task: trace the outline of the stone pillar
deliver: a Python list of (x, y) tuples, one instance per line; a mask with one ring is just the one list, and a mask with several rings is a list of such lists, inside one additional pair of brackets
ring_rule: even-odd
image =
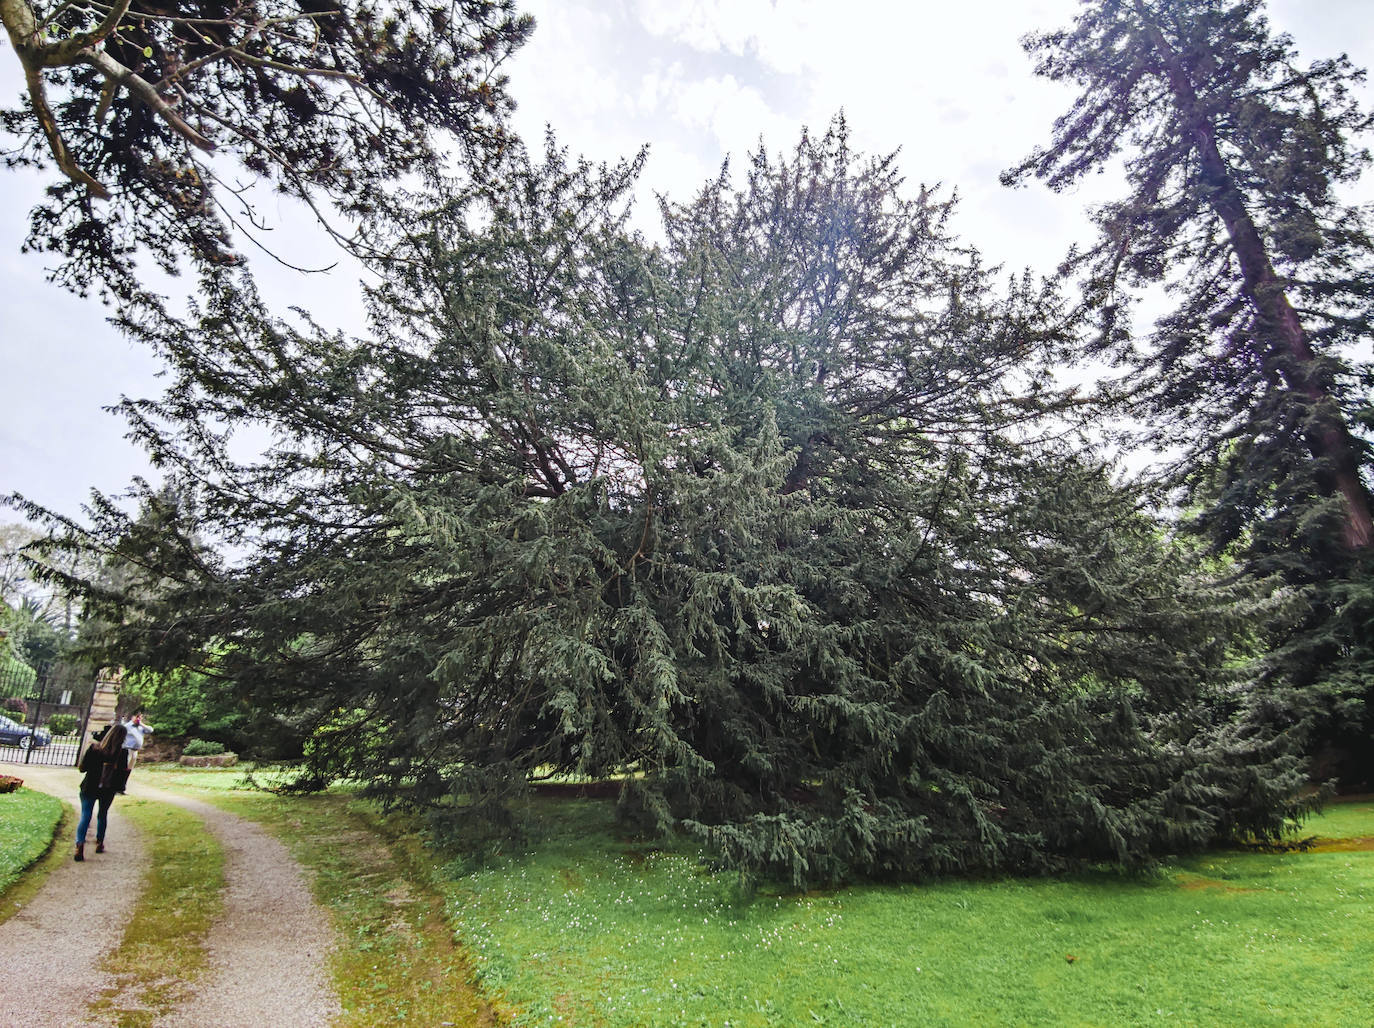
[(79, 752), (83, 752), (94, 734), (116, 720), (119, 695), (122, 685), (122, 668), (103, 668), (98, 673), (86, 722), (86, 726)]

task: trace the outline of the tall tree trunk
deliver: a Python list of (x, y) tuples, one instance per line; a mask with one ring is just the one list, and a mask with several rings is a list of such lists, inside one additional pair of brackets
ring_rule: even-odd
[(1245, 204), (1245, 198), (1218, 148), (1213, 125), (1199, 113), (1196, 92), (1177, 54), (1158, 27), (1150, 22), (1147, 12), (1136, 6), (1164, 66), (1170, 87), (1185, 122), (1194, 137), (1203, 180), (1210, 188), (1209, 205), (1223, 221), (1242, 273), (1242, 293), (1257, 312), (1261, 323), (1292, 358), (1292, 375), (1284, 377), (1289, 387), (1302, 395), (1310, 405), (1312, 427), (1303, 434), (1313, 458), (1328, 465), (1318, 480), (1331, 493), (1339, 493), (1345, 502), (1345, 542), (1353, 551), (1367, 548), (1374, 537), (1371, 496), (1360, 477), (1357, 443), (1336, 409), (1334, 399), (1314, 372), (1316, 359), (1304, 329), (1286, 293), (1285, 285), (1274, 269), (1263, 240)]

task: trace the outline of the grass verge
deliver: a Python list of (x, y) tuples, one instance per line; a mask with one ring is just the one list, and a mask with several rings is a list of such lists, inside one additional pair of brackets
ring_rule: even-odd
[(311, 876), (314, 894), (330, 915), (339, 942), (331, 956), (331, 971), (344, 1011), (337, 1025), (361, 1028), (396, 1022), (430, 1025), (494, 1026), (504, 1023), (500, 1014), (473, 985), (474, 973), (466, 953), (455, 946), (444, 914), (442, 897), (430, 886), (434, 861), (402, 822), (383, 820), (370, 805), (336, 792), (312, 796), (282, 796), (247, 790), (240, 770), (139, 768), (156, 787), (181, 792), (257, 822), (283, 841)]
[(127, 926), (120, 947), (105, 958), (103, 966), (114, 978), (115, 984), (90, 1006), (99, 1023), (131, 1028), (143, 1028), (178, 1006), (208, 965), (207, 938), (211, 924), (222, 908), (223, 850), (196, 815), (167, 804), (127, 797), (119, 801), (121, 813), (143, 833), (148, 869), (139, 897), (127, 915)]
[(55, 840), (69, 835), (74, 827), (74, 816), (68, 807), (57, 798), (28, 788), (24, 788), (12, 793), (0, 794), (0, 924), (26, 903), (41, 886), (47, 875), (66, 854), (62, 847), (55, 845)]

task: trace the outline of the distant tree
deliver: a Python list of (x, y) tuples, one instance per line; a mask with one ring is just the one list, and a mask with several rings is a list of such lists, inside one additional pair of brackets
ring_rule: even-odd
[[(13, 652), (35, 668), (50, 664), (66, 656), (73, 645), (80, 618), (80, 606), (74, 592), (50, 586), (39, 544), (44, 536), (29, 525), (11, 524), (0, 527), (0, 624), (8, 633)], [(70, 574), (89, 562), (80, 552), (57, 554), (49, 552), (47, 559), (56, 561)]]
[(178, 668), (165, 672), (142, 670), (126, 673), (121, 684), (121, 702), (139, 708), (160, 737), (197, 736), (231, 744), (239, 750), (247, 740), (244, 729), (252, 719), (252, 709), (235, 691), (232, 684), (196, 671)]
[(40, 538), (40, 534), (30, 526), (14, 523), (0, 525), (0, 601), (16, 608), (31, 591), (30, 572), (22, 553), (24, 547)]
[(18, 651), (26, 662), (36, 668), (55, 662), (67, 653), (73, 642), (72, 633), (61, 625), (60, 612), (40, 605), (32, 600), (26, 599), (16, 611), (14, 620), (18, 627)]
[[(666, 244), (652, 247), (622, 227), (636, 164), (594, 169), (549, 145), (540, 161), (513, 149), (499, 171), (397, 227), (403, 245), (385, 283), (371, 292), (373, 335), (360, 341), (277, 320), (254, 306), (208, 307), (178, 352), (177, 380), (162, 402), (125, 406), (137, 436), (188, 484), (154, 519), (97, 503), (84, 541), (124, 554), (156, 588), (90, 590), (109, 627), (107, 651), (129, 667), (213, 667), (263, 710), (281, 711), (305, 729), (304, 782), (349, 776), (390, 800), (425, 806), (444, 818), (500, 820), (507, 798), (549, 773), (622, 777), (621, 815), (639, 827), (693, 831), (730, 865), (801, 881), (974, 869), (1044, 870), (1090, 859), (1134, 865), (1224, 836), (1273, 833), (1300, 808), (1298, 774), (1283, 737), (1255, 724), (1243, 669), (1248, 594), (1207, 581), (1146, 513), (1147, 498), (1118, 487), (1064, 425), (1074, 408), (1050, 383), (1059, 348), (1057, 295), (1023, 279), (1005, 286), (946, 230), (951, 203), (924, 190), (908, 196), (892, 160), (856, 155), (841, 122), (777, 160), (756, 153), (737, 186), (724, 174), (687, 205), (664, 204)], [(223, 429), (247, 421), (274, 425), (280, 445), (248, 465), (233, 459)], [(197, 539), (232, 542), (234, 559), (217, 559)]]
[(7, 644), (8, 639), (0, 639), (0, 696), (3, 700), (0, 706), (13, 720), (23, 722), (27, 715), (27, 703), (21, 698), (30, 694), (37, 680), (36, 670), (22, 660)]
[[(1060, 190), (1122, 156), (1128, 184), (1126, 195), (1095, 212), (1100, 239), (1072, 263), (1086, 274), (1089, 300), (1103, 315), (1097, 350), (1112, 354), (1137, 375), (1135, 411), (1149, 421), (1151, 441), (1177, 454), (1175, 470), (1198, 530), (1255, 576), (1272, 576), (1303, 591), (1294, 616), (1274, 624), (1272, 677), (1301, 687), (1288, 716), (1316, 703), (1331, 726), (1350, 728), (1367, 751), (1366, 697), (1374, 677), (1374, 535), (1371, 531), (1371, 450), (1365, 434), (1374, 424), (1374, 370), (1357, 349), (1374, 337), (1374, 251), (1365, 210), (1342, 203), (1339, 187), (1358, 178), (1370, 161), (1358, 139), (1372, 126), (1351, 88), (1364, 78), (1344, 56), (1301, 67), (1289, 37), (1271, 33), (1258, 0), (1104, 0), (1086, 5), (1071, 29), (1028, 37), (1039, 74), (1083, 88), (1073, 107), (1056, 122), (1053, 140), (1004, 176), (1010, 184), (1033, 174)], [(1132, 338), (1124, 314), (1135, 286), (1164, 282), (1175, 304), (1141, 345)]]
[(63, 607), (37, 580), (31, 557), (33, 545), (42, 535), (27, 524), (0, 524), (0, 628), (7, 632), (6, 650), (31, 667), (38, 667), (58, 658), (70, 642), (70, 629), (62, 620)]
[(308, 203), (323, 225), (347, 245), (365, 249), (372, 241), (363, 228), (381, 191), (408, 175), (428, 176), (444, 169), (443, 152), (454, 144), (478, 151), (502, 146), (500, 121), (509, 104), (498, 67), (528, 37), (533, 21), (514, 15), (511, 1), (251, 0), (233, 5), (207, 0), (171, 6), (147, 0), (117, 0), (112, 4), (26, 0), (3, 0), (0, 15), (27, 82), (25, 104), (0, 115), (0, 126), (19, 142), (6, 156), (8, 166), (54, 164), (63, 176), (33, 212), (27, 246), (62, 256), (55, 278), (81, 294), (96, 286), (121, 303), (155, 301), (134, 267), (138, 257), (150, 258), (170, 272), (185, 263), (206, 274), (240, 262), (244, 240), (263, 246), (258, 184)]

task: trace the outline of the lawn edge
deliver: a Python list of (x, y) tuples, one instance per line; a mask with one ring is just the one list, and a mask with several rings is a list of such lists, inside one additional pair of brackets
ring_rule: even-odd
[[(53, 797), (60, 804), (60, 814), (53, 827), (53, 834), (46, 847), (22, 870), (19, 878), (7, 888), (0, 891), (0, 924), (4, 923), (26, 906), (42, 888), (51, 873), (63, 863), (67, 853), (58, 841), (74, 835), (76, 818), (74, 808), (66, 801), (58, 797)], [(52, 796), (34, 788), (33, 792)]]

